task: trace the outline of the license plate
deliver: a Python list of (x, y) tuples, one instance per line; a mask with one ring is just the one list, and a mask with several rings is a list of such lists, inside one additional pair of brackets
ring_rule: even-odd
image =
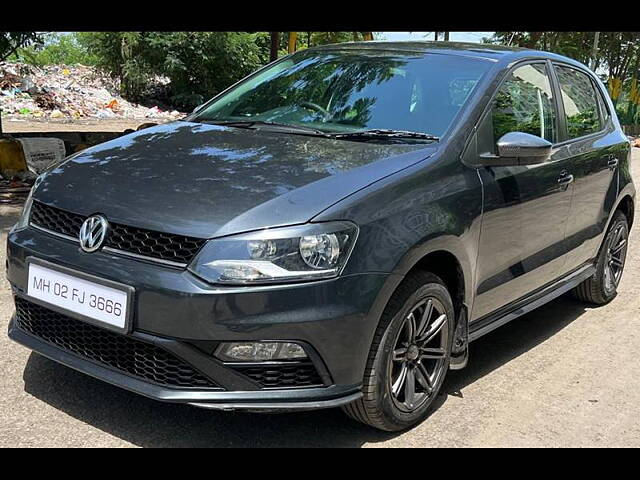
[(112, 282), (58, 267), (51, 268), (42, 264), (43, 262), (29, 261), (27, 296), (37, 300), (58, 310), (71, 313), (76, 317), (85, 321), (121, 331), (126, 331), (128, 327), (128, 319), (132, 294), (131, 287), (121, 286)]

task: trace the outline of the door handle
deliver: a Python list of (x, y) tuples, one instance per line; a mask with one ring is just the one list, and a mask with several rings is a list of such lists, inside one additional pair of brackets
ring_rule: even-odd
[(609, 169), (613, 170), (617, 167), (619, 162), (618, 158), (612, 156), (608, 158), (607, 165)]
[(571, 184), (574, 180), (574, 176), (570, 174), (567, 172), (563, 172), (556, 182), (561, 185), (567, 185)]

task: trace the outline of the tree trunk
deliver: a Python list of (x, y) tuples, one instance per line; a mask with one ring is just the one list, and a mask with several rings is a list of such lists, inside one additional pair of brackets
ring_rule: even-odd
[(297, 32), (289, 32), (288, 45), (288, 53), (293, 53), (296, 51), (297, 37)]
[(538, 43), (542, 37), (543, 36), (543, 32), (531, 32), (529, 39), (524, 41), (522, 46), (526, 48), (529, 48), (534, 49), (539, 48)]
[(600, 32), (595, 32), (593, 46), (591, 60), (590, 64), (592, 71), (593, 69), (594, 72), (597, 67), (597, 63), (598, 45), (599, 42)]
[(278, 58), (279, 40), (279, 32), (271, 32), (271, 42), (270, 57), (270, 61), (274, 61)]

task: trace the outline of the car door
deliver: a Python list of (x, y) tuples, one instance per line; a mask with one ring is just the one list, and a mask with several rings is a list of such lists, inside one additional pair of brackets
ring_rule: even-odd
[[(478, 170), (484, 189), (483, 217), (476, 270), (476, 290), (471, 319), (477, 320), (526, 296), (563, 275), (566, 261), (565, 227), (571, 204), (572, 184), (569, 159), (558, 156), (558, 151), (554, 147), (550, 161), (538, 165), (507, 167), (485, 167)], [(496, 153), (496, 142), (505, 132), (518, 131), (540, 136), (555, 145), (560, 140), (557, 101), (550, 74), (548, 61), (540, 61), (515, 66), (501, 84), (487, 113), (479, 124), (477, 142), (477, 154)]]
[(589, 73), (570, 66), (553, 62), (553, 66), (560, 94), (560, 124), (566, 140), (562, 143), (558, 155), (570, 161), (570, 170), (574, 178), (574, 191), (571, 210), (568, 218), (566, 235), (567, 247), (570, 251), (567, 260), (568, 265), (576, 268), (588, 261), (592, 260), (597, 254), (604, 230), (617, 196), (618, 183), (617, 178), (617, 165), (624, 151), (620, 136), (613, 123), (607, 106), (603, 99), (601, 91)]

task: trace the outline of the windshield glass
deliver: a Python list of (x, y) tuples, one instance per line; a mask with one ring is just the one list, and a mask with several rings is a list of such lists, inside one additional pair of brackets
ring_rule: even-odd
[(314, 128), (323, 132), (345, 133), (371, 129), (388, 129), (427, 133), (436, 136), (442, 136), (466, 101), (482, 76), (492, 66), (490, 61), (463, 56), (428, 54), (419, 54), (378, 51), (302, 51), (281, 61), (235, 87), (198, 112), (192, 120), (204, 122), (244, 121), (269, 122)]

